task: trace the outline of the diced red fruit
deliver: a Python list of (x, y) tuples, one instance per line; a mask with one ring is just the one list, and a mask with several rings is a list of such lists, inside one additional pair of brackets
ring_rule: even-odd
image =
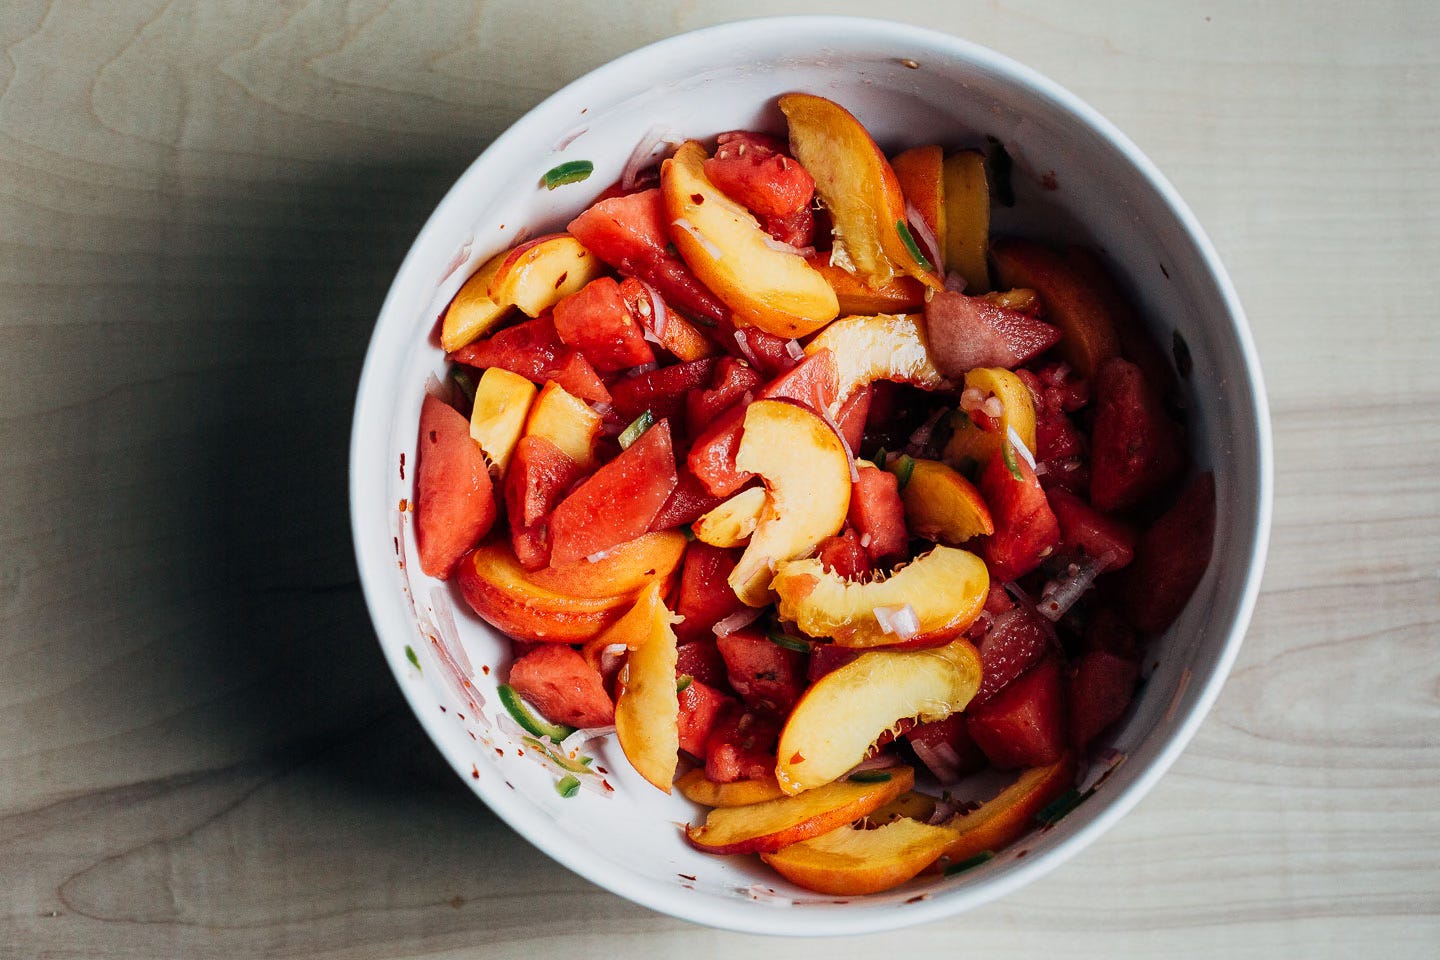
[(698, 679), (692, 679), (691, 683), (678, 693), (679, 706), (678, 723), (680, 748), (699, 759), (705, 758), (707, 742), (721, 714), (728, 704), (733, 704), (733, 699)]
[(1138, 644), (1136, 632), (1117, 611), (1110, 607), (1103, 606), (1096, 609), (1086, 627), (1083, 639), (1083, 646), (1086, 651), (1095, 650), (1105, 651), (1122, 657), (1133, 658), (1138, 654)]
[(617, 282), (611, 277), (600, 277), (560, 301), (554, 306), (554, 320), (558, 336), (566, 344), (581, 351), (595, 369), (602, 372), (612, 372), (631, 368), (655, 361), (654, 353), (644, 336), (643, 329), (633, 316)]
[(932, 358), (940, 373), (955, 379), (963, 378), (966, 372), (977, 367), (1002, 367), (1013, 370), (1054, 346), (1062, 338), (1060, 329), (1025, 313), (996, 305), (984, 299), (946, 290), (936, 292), (925, 304), (925, 319)]
[(557, 332), (552, 312), (548, 311), (538, 317), (501, 330), (487, 338), (475, 341), (450, 355), (455, 362), (482, 369), (496, 367), (508, 370), (539, 384), (551, 379), (572, 395), (591, 402), (609, 402), (610, 395), (592, 366), (580, 352), (562, 343)]
[(1176, 376), (1170, 361), (1155, 339), (1145, 327), (1134, 307), (1097, 254), (1085, 247), (1069, 247), (1065, 252), (1065, 260), (1091, 287), (1106, 305), (1113, 320), (1122, 356), (1138, 365), (1154, 391), (1161, 397), (1171, 396), (1177, 389)]
[(504, 479), (504, 491), (507, 517), (511, 528), (512, 542), (517, 558), (525, 569), (538, 569), (549, 564), (549, 535), (545, 524), (550, 514), (566, 493), (583, 474), (583, 468), (545, 437), (530, 435), (519, 440)]
[(677, 653), (677, 676), (690, 676), (717, 690), (724, 691), (729, 689), (728, 669), (714, 638), (707, 630), (706, 635), (681, 643)]
[(814, 180), (802, 166), (786, 154), (780, 141), (760, 133), (745, 131), (720, 133), (715, 154), (704, 162), (704, 172), (707, 178), (725, 194), (760, 217), (784, 217), (809, 209), (814, 193)]
[(1158, 633), (1167, 628), (1179, 614), (1198, 585), (1210, 561), (1215, 524), (1215, 491), (1213, 474), (1205, 471), (1189, 482), (1174, 505), (1157, 519), (1140, 537), (1133, 563), (1122, 575), (1120, 586), (1121, 608), (1131, 624), (1142, 633)]
[(1060, 542), (1059, 525), (1033, 470), (1022, 456), (1015, 454), (1012, 460), (1021, 476), (1017, 481), (1001, 451), (993, 455), (980, 474), (976, 485), (990, 510), (995, 529), (993, 534), (979, 539), (979, 553), (989, 566), (992, 579), (1002, 583), (1014, 580), (1037, 568)]
[(672, 251), (659, 189), (654, 188), (634, 193), (600, 200), (569, 223), (567, 230), (589, 250), (624, 276), (637, 278), (653, 285), (668, 304), (691, 316), (718, 322), (728, 317), (729, 312), (721, 300), (705, 287), (676, 253)]
[(859, 451), (872, 402), (873, 390), (871, 385), (867, 385), (853, 392), (841, 406), (835, 418), (835, 425), (853, 453)]
[(807, 679), (812, 683), (829, 673), (854, 661), (865, 650), (857, 648), (844, 647), (831, 643), (819, 643), (813, 646), (807, 672)]
[(1096, 408), (1092, 433), (1091, 502), (1102, 511), (1125, 510), (1168, 488), (1183, 470), (1185, 458), (1179, 427), (1168, 417), (1160, 401), (1136, 364), (1114, 357), (1100, 366), (1095, 382)]
[(898, 480), (895, 474), (871, 466), (859, 466), (857, 473), (858, 479), (853, 483), (848, 516), (848, 523), (860, 537), (860, 541), (874, 566), (888, 566), (908, 558), (908, 534), (905, 522), (904, 506), (898, 490)]
[[(736, 328), (728, 317), (709, 332), (718, 346), (727, 353), (750, 362), (764, 377), (775, 377), (791, 369), (799, 362), (790, 352), (788, 339), (769, 333), (756, 327)], [(737, 332), (743, 334), (744, 347), (736, 336)]]
[(808, 656), (804, 653), (784, 648), (770, 641), (762, 631), (754, 628), (744, 628), (717, 638), (717, 645), (726, 664), (730, 685), (748, 706), (770, 708), (784, 714), (795, 704), (803, 689)]
[(746, 608), (727, 582), (737, 558), (731, 551), (695, 540), (687, 545), (683, 562), (679, 593), (675, 608), (675, 613), (684, 618), (674, 629), (681, 644), (713, 637), (712, 629), (715, 623)]
[(614, 723), (614, 706), (599, 672), (585, 660), (583, 656), (565, 644), (552, 643), (538, 645), (513, 663), (508, 683), (522, 697), (537, 709), (542, 716), (551, 722), (582, 728), (604, 727)]
[(714, 782), (723, 783), (746, 779), (765, 779), (774, 775), (776, 760), (775, 752), (780, 730), (780, 721), (768, 711), (748, 709), (732, 703), (722, 709), (707, 740), (705, 762), (706, 776)]
[(984, 636), (976, 646), (981, 658), (982, 678), (980, 686), (970, 703), (970, 710), (986, 703), (1043, 658), (1054, 646), (1051, 632), (1039, 616), (1021, 607), (1014, 607), (995, 616)]
[(992, 582), (989, 589), (984, 609), (986, 613), (996, 616), (1015, 607), (1015, 603), (1002, 583)]
[(604, 190), (596, 199), (595, 203), (617, 197), (623, 197), (658, 187), (659, 181), (659, 165), (655, 164), (637, 171), (634, 178), (634, 183), (628, 188), (623, 185), (623, 180), (617, 180)]
[(1139, 666), (1136, 660), (1101, 650), (1092, 650), (1082, 654), (1073, 665), (1069, 681), (1069, 735), (1071, 745), (1081, 751), (1125, 712), (1133, 696), (1139, 676)]
[(792, 214), (780, 216), (765, 216), (760, 218), (762, 229), (777, 241), (802, 249), (812, 247), (815, 241), (816, 227), (816, 218), (812, 207), (807, 205)]
[(678, 483), (669, 422), (662, 419), (641, 435), (633, 444), (575, 488), (553, 511), (550, 521), (553, 563), (576, 562), (610, 549), (644, 534)]
[(476, 544), (493, 526), (498, 512), (491, 478), (481, 447), (471, 438), (467, 418), (436, 398), (426, 395), (420, 416), (415, 487), (415, 533), (421, 568), (428, 575), (446, 580), (456, 561)]
[(666, 304), (659, 291), (632, 277), (627, 277), (618, 286), (633, 319), (658, 343), (659, 348), (683, 363), (714, 355), (717, 351), (710, 339), (694, 324)]
[(526, 527), (511, 527), (511, 536), (512, 550), (523, 569), (531, 571), (542, 569), (550, 564), (551, 545), (549, 526), (545, 519)]
[(986, 765), (986, 757), (970, 736), (964, 713), (954, 713), (945, 719), (916, 726), (905, 735), (916, 755), (942, 784), (953, 782), (957, 779), (980, 771)]
[(649, 409), (655, 420), (666, 419), (684, 425), (683, 416), (687, 394), (709, 380), (716, 361), (712, 357), (695, 361), (675, 364), (617, 380), (610, 385), (614, 416), (627, 425)]
[(652, 522), (650, 528), (652, 532), (687, 526), (723, 502), (725, 498), (712, 496), (682, 462), (678, 467), (679, 482)]
[(840, 534), (826, 538), (817, 545), (817, 556), (824, 569), (848, 580), (859, 580), (869, 577), (872, 571), (870, 556), (861, 543), (860, 535), (852, 528), (847, 527)]
[(689, 435), (695, 438), (726, 409), (742, 399), (747, 392), (755, 394), (764, 380), (746, 361), (727, 355), (719, 359), (715, 366), (709, 387), (691, 392), (686, 399), (686, 422)]
[(967, 726), (973, 740), (993, 765), (1000, 769), (1017, 769), (1048, 765), (1057, 762), (1063, 754), (1066, 742), (1064, 692), (1065, 685), (1059, 658), (1051, 657), (1041, 661), (982, 706), (967, 711)]
[(1092, 558), (1112, 557), (1103, 568), (1109, 572), (1126, 566), (1132, 561), (1138, 536), (1134, 528), (1124, 521), (1095, 509), (1083, 500), (1061, 487), (1053, 487), (1046, 491), (1048, 501), (1060, 527), (1061, 537), (1060, 546), (1067, 553), (1081, 552)]

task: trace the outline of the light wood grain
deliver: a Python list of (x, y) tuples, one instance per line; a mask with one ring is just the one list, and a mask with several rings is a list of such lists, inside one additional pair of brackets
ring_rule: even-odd
[[(774, 942), (690, 927), (615, 898), (552, 863), (503, 826), (442, 766), (382, 668), (355, 579), (344, 494), (350, 404), (370, 326), (400, 256), (451, 180), (506, 125), (568, 79), (648, 41), (718, 20), (775, 12), (873, 13), (860, 2), (309, 4), (125, 1), (94, 6), (14, 0), (0, 9), (0, 776), (0, 957), (729, 957), (778, 948)], [(1279, 495), (1265, 590), (1237, 670), (1201, 733), (1168, 777), (1118, 828), (1046, 880), (972, 914), (895, 935), (783, 945), (794, 958), (929, 955), (1117, 957), (1434, 957), (1440, 949), (1440, 334), (1440, 7), (1429, 3), (1066, 3), (940, 4), (896, 0), (883, 13), (985, 42), (1052, 75), (1119, 123), (1174, 181), (1212, 235), (1248, 307), (1272, 397)]]

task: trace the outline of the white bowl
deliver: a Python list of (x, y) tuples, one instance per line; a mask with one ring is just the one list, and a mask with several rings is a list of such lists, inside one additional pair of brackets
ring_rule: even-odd
[[(464, 781), (506, 822), (552, 858), (621, 896), (676, 917), (743, 931), (798, 935), (846, 934), (895, 928), (947, 916), (1003, 895), (1058, 866), (1126, 814), (1166, 770), (1195, 732), (1233, 663), (1258, 591), (1270, 522), (1272, 476), (1268, 414), (1255, 351), (1240, 304), (1209, 240), (1172, 187), (1130, 141), (1089, 107), (1051, 81), (989, 50), (947, 35), (889, 22), (836, 17), (793, 17), (722, 25), (671, 38), (627, 55), (573, 82), (528, 113), (471, 164), (425, 225), (395, 279), (374, 331), (358, 392), (351, 456), (351, 510), (360, 576), (382, 649), (422, 726)], [(1092, 243), (1105, 251), (1166, 346), (1178, 330), (1194, 358), (1187, 386), (1195, 458), (1215, 472), (1218, 508), (1213, 563), (1181, 618), (1147, 649), (1153, 670), (1124, 720), (1106, 739), (1127, 758), (1084, 803), (1052, 829), (1032, 834), (980, 867), (940, 881), (915, 881), (893, 892), (845, 901), (792, 888), (753, 858), (707, 856), (689, 849), (676, 826), (700, 812), (680, 797), (666, 797), (632, 773), (613, 742), (591, 744), (614, 792), (558, 796), (553, 775), (515, 749), (514, 737), (498, 724), (495, 687), (509, 659), (507, 642), (404, 557), (414, 555), (410, 518), (399, 506), (411, 494), (419, 408), (428, 376), (443, 373), (443, 355), (432, 335), (435, 319), (470, 271), (521, 233), (559, 228), (619, 174), (634, 146), (656, 127), (674, 135), (705, 137), (736, 127), (782, 129), (774, 98), (795, 89), (830, 96), (857, 114), (887, 151), (934, 141), (954, 148), (998, 136), (1014, 158), (1017, 206), (997, 213), (997, 228), (1041, 238)], [(436, 635), (465, 652), (482, 709), (477, 714), (437, 657)], [(571, 158), (595, 162), (591, 180), (548, 192), (537, 185), (544, 171)]]

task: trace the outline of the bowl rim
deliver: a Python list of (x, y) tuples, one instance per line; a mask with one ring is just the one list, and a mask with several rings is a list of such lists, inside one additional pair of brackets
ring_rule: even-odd
[[(1188, 745), (1214, 703), (1233, 666), (1257, 602), (1270, 536), (1273, 508), (1273, 444), (1268, 404), (1257, 351), (1240, 300), (1213, 244), (1184, 200), (1149, 158), (1112, 123), (1076, 95), (1034, 69), (980, 44), (938, 30), (877, 18), (828, 15), (791, 15), (735, 20), (677, 34), (637, 48), (583, 74), (526, 111), (469, 164), (429, 216), (410, 247), (388, 291), (373, 327), (357, 389), (348, 462), (352, 538), (362, 590), (377, 639), (405, 700), (433, 744), (459, 776), (505, 824), (549, 857), (590, 881), (637, 904), (680, 919), (739, 932), (800, 936), (825, 936), (880, 932), (938, 920), (995, 900), (1037, 880), (1081, 851), (1126, 815), (1150, 791)], [(554, 831), (550, 821), (516, 792), (494, 789), (470, 776), (468, 760), (447, 747), (449, 735), (406, 677), (404, 657), (390, 655), (384, 637), (398, 597), (384, 596), (373, 572), (393, 570), (394, 557), (362, 534), (359, 519), (365, 512), (362, 468), (368, 440), (361, 433), (378, 401), (372, 386), (381, 375), (375, 347), (387, 319), (399, 308), (400, 291), (412, 285), (416, 273), (431, 266), (421, 250), (444, 213), (459, 201), (459, 189), (512, 149), (532, 150), (530, 129), (584, 87), (621, 80), (632, 71), (671, 61), (671, 54), (712, 43), (728, 48), (756, 28), (812, 47), (862, 36), (878, 46), (902, 45), (967, 63), (1054, 106), (1118, 151), (1175, 217), (1208, 272), (1225, 307), (1223, 320), (1243, 360), (1243, 373), (1251, 390), (1257, 473), (1253, 504), (1255, 528), (1245, 575), (1228, 633), (1188, 709), (1182, 709), (1153, 760), (1073, 834), (988, 882), (946, 892), (899, 910), (879, 901), (869, 905), (858, 899), (840, 909), (780, 909), (739, 899), (723, 900), (655, 881), (616, 865)]]

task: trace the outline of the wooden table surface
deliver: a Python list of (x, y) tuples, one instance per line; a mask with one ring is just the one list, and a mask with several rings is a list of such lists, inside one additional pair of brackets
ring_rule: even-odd
[(1066, 84), (1126, 130), (1178, 186), (1214, 239), (1247, 306), (1272, 396), (1277, 468), (1275, 527), (1263, 594), (1235, 673), (1198, 737), (1164, 781), (1119, 827), (1043, 881), (971, 914), (893, 935), (781, 943), (694, 927), (622, 901), (555, 865), (504, 826), (443, 766), (385, 672), (357, 585), (345, 504), (350, 409), (367, 336), (391, 276), (427, 213), (470, 159), (525, 110), (578, 74), (648, 41), (721, 20), (777, 12), (870, 13), (870, 4), (734, 0), (724, 6), (651, 2), (250, 3), (132, 0), (96, 5), (9, 0), (0, 11), (0, 609), (0, 957), (728, 957), (781, 948), (790, 956), (1345, 957), (1440, 956), (1440, 322), (1440, 7), (1430, 2), (1115, 3), (891, 1), (883, 11), (993, 46)]

